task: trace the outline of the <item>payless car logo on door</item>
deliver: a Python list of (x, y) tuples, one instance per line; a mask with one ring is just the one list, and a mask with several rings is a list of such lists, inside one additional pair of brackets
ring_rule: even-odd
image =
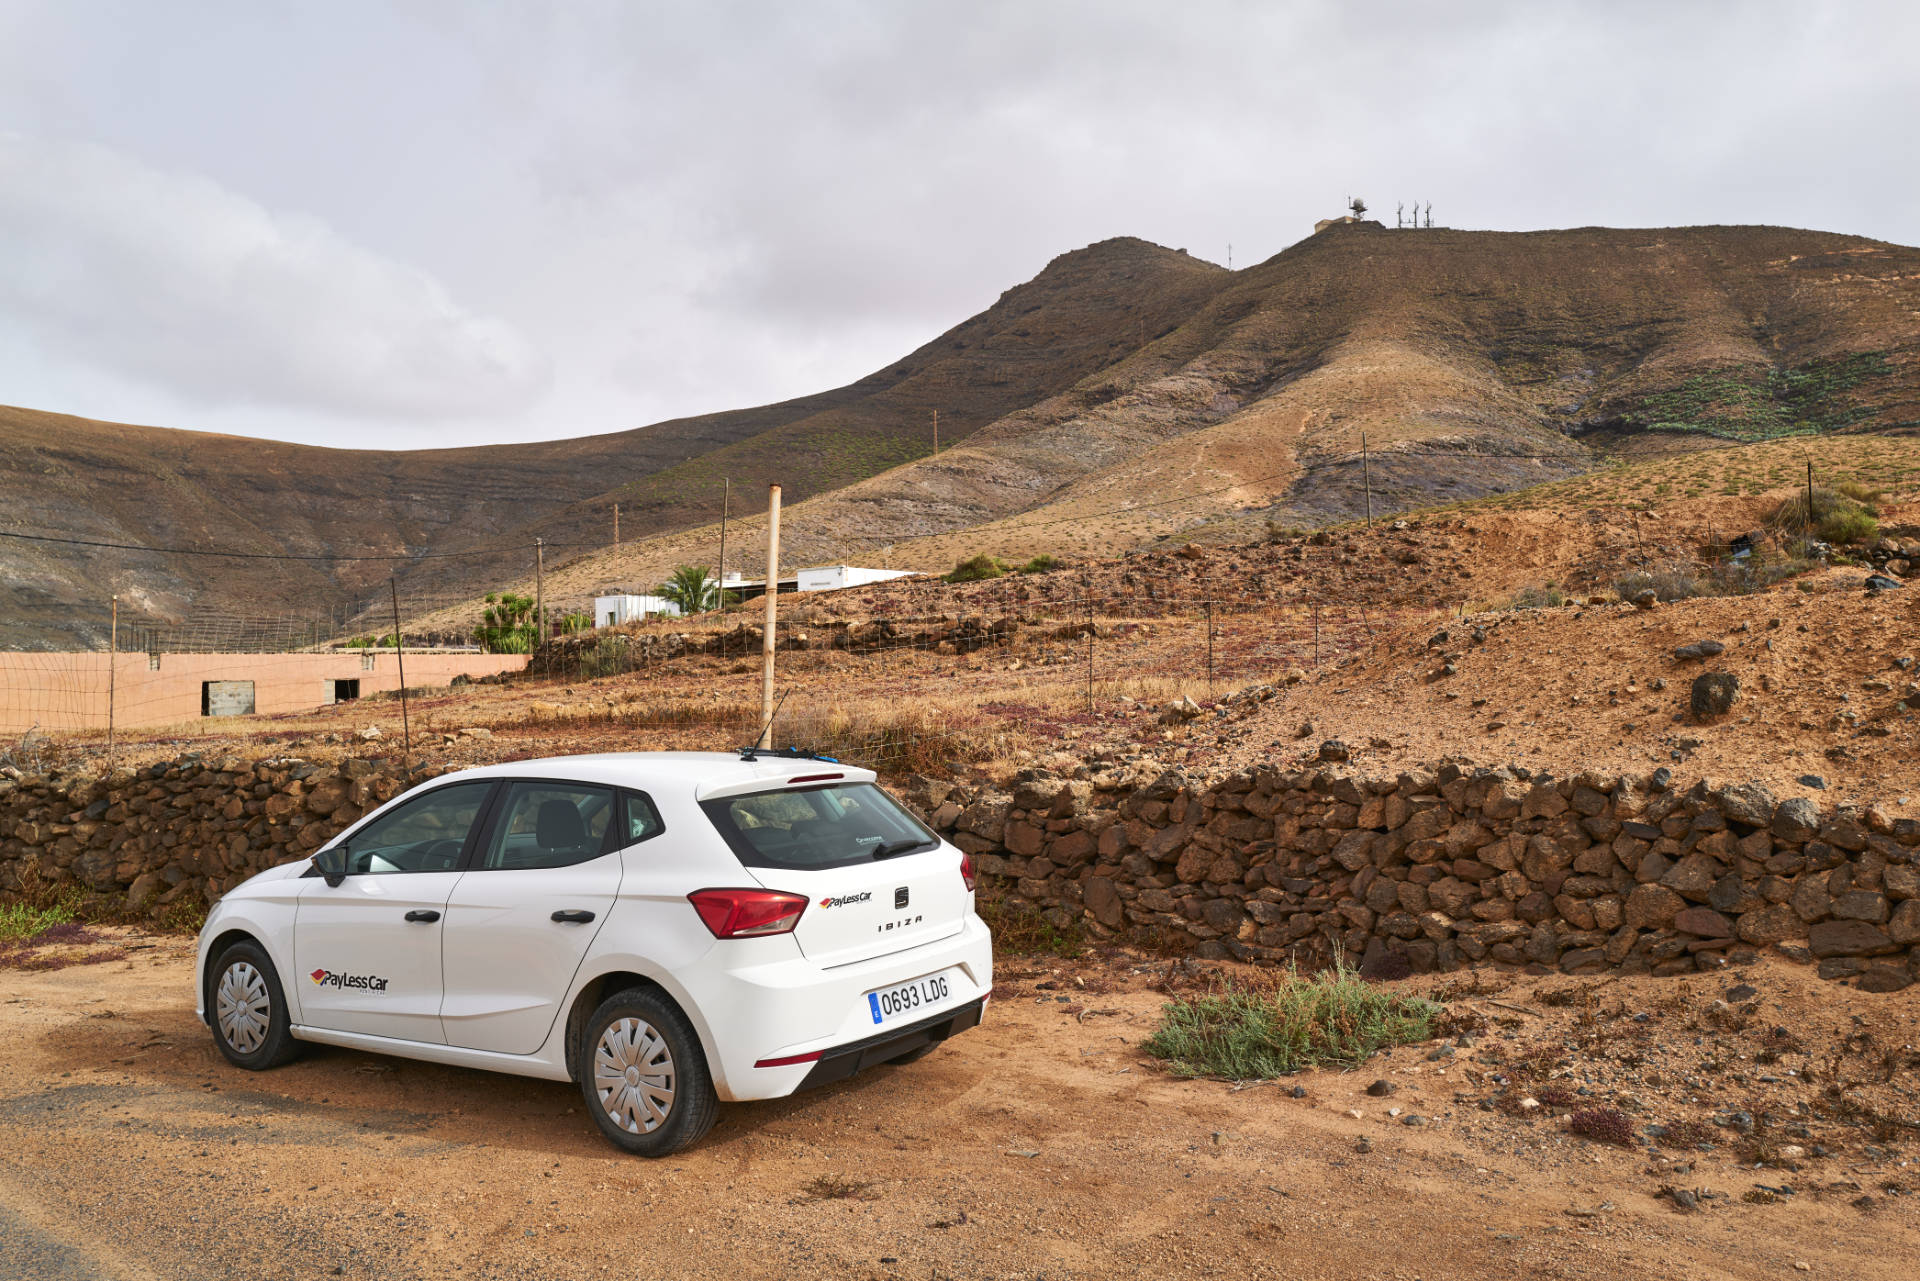
[(316, 985), (333, 987), (337, 989), (358, 989), (378, 992), (386, 990), (389, 980), (383, 977), (368, 975), (349, 975), (320, 968), (311, 972), (310, 977)]

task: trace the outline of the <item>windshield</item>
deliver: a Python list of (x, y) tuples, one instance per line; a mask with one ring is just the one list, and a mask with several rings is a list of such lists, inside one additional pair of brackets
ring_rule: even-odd
[(787, 869), (817, 869), (841, 866), (934, 848), (939, 843), (935, 835), (875, 785), (863, 783), (801, 790), (785, 789), (701, 801), (704, 810), (743, 865)]

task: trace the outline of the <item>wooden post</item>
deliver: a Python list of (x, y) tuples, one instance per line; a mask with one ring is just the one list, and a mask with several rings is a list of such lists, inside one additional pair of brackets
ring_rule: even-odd
[(726, 539), (730, 500), (730, 479), (723, 478), (723, 513), (721, 527), (718, 574), (721, 586), (719, 604), (723, 611), (725, 604), (724, 596), (726, 576)]
[(768, 525), (768, 547), (763, 634), (762, 719), (763, 729), (757, 746), (770, 749), (773, 744), (774, 689), (779, 553), (779, 523), (781, 487), (772, 483), (769, 487)]
[(1373, 512), (1371, 496), (1370, 473), (1370, 463), (1365, 432), (1361, 432), (1363, 467), (1363, 477), (1366, 493), (1366, 520), (1368, 529), (1372, 529), (1373, 519)]
[(1803, 524), (1803, 543), (1811, 543), (1811, 525), (1814, 513), (1814, 491), (1812, 462), (1810, 455), (1806, 458), (1807, 480), (1807, 500), (1805, 520)]
[(1214, 688), (1215, 680), (1213, 612), (1213, 602), (1208, 599), (1205, 603), (1205, 610), (1207, 634), (1207, 686), (1210, 694)]
[(1093, 713), (1094, 650), (1095, 624), (1090, 579), (1084, 581), (1086, 595), (1087, 617), (1086, 631), (1087, 639), (1087, 671), (1086, 706), (1089, 716)]
[(939, 413), (936, 407), (932, 412), (933, 444), (932, 451), (936, 456), (939, 451), (938, 436)]
[(613, 545), (616, 550), (620, 545), (619, 519), (620, 507), (617, 501), (613, 506)]
[(544, 604), (543, 591), (544, 538), (536, 538), (536, 572), (535, 631), (533, 648), (536, 652), (545, 641)]
[(108, 730), (107, 737), (107, 767), (110, 774), (113, 769), (115, 745), (115, 708), (117, 673), (117, 624), (118, 598), (116, 594), (112, 596), (110, 634)]
[(403, 739), (404, 761), (407, 777), (411, 774), (410, 724), (407, 699), (407, 691), (404, 673), (404, 660), (400, 616), (397, 600), (397, 578), (390, 578), (390, 590), (394, 628), (395, 646), (403, 721)]
[(1314, 667), (1318, 667), (1320, 663), (1320, 632), (1319, 607), (1316, 602), (1312, 607), (1312, 614), (1314, 633)]

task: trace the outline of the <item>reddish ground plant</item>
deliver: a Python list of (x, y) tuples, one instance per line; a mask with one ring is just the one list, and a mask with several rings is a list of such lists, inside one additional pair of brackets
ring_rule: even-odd
[(1571, 1132), (1594, 1141), (1624, 1146), (1632, 1146), (1635, 1135), (1632, 1120), (1624, 1113), (1612, 1108), (1591, 1108), (1573, 1113), (1570, 1122)]

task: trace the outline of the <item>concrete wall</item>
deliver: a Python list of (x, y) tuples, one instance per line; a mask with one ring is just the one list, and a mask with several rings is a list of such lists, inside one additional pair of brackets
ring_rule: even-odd
[[(400, 688), (396, 655), (391, 649), (279, 654), (162, 654), (155, 661), (146, 654), (0, 652), (0, 733), (22, 733), (35, 726), (44, 733), (106, 729), (111, 682), (115, 725), (129, 729), (201, 720), (202, 683), (209, 681), (253, 681), (256, 713), (277, 714), (304, 711), (328, 702), (328, 680), (359, 680), (361, 696)], [(410, 650), (404, 655), (408, 688), (444, 687), (457, 675), (476, 677), (524, 669), (528, 656)]]

